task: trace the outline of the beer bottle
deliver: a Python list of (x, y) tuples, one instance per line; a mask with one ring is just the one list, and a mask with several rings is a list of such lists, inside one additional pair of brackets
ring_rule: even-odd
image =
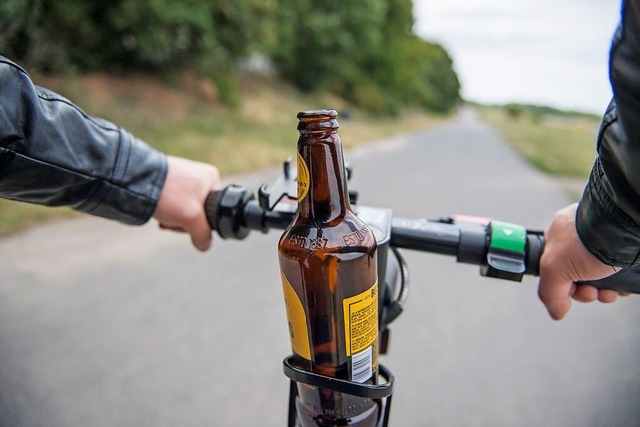
[[(297, 215), (279, 241), (279, 257), (290, 335), (295, 361), (299, 368), (323, 375), (360, 383), (375, 383), (377, 378), (378, 334), (378, 315), (376, 242), (372, 232), (353, 212), (349, 202), (345, 169), (335, 110), (313, 110), (300, 112), (297, 117), (299, 136), (297, 147), (298, 205)], [(375, 426), (380, 416), (380, 402), (298, 383), (298, 395), (296, 403), (299, 424), (303, 426)]]

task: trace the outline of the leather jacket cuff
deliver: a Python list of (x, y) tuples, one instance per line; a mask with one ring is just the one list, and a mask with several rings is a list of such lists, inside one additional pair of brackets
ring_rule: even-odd
[(146, 223), (154, 213), (163, 187), (166, 179), (168, 167), (165, 154), (156, 150), (123, 129), (119, 129), (121, 145), (114, 169), (114, 175), (111, 180), (101, 181), (96, 190), (88, 200), (75, 209), (94, 215), (116, 220), (127, 224), (138, 225)]
[(597, 159), (592, 170), (590, 178), (577, 210), (576, 217), (576, 227), (578, 235), (585, 246), (593, 255), (606, 264), (624, 267), (629, 267), (638, 263), (638, 251), (640, 247), (640, 227), (623, 211), (615, 204), (606, 191), (608, 184), (599, 158)]

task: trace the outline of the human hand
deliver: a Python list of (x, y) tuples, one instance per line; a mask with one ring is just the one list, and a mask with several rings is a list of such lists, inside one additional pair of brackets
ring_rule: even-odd
[(216, 167), (208, 164), (177, 157), (167, 156), (168, 170), (166, 180), (154, 216), (158, 221), (161, 228), (175, 231), (186, 232), (190, 234), (193, 245), (200, 251), (205, 251), (210, 248), (212, 241), (212, 231), (207, 221), (204, 209), (204, 203), (209, 191), (221, 189), (220, 175)]
[(562, 209), (556, 213), (545, 233), (545, 248), (540, 261), (540, 277), (538, 294), (553, 320), (561, 320), (569, 311), (572, 299), (581, 302), (591, 302), (597, 300), (604, 303), (613, 303), (620, 294), (626, 297), (627, 293), (610, 290), (601, 290), (589, 285), (576, 285), (575, 282), (601, 279), (615, 273), (617, 268), (604, 264), (588, 251), (577, 234), (575, 220), (577, 204), (573, 204)]

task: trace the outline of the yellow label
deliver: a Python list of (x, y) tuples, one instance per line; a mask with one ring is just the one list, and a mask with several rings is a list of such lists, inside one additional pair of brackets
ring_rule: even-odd
[(347, 355), (348, 357), (365, 349), (377, 341), (378, 327), (378, 309), (377, 280), (372, 287), (366, 291), (357, 295), (343, 300), (343, 305), (345, 320), (345, 331)]
[(310, 181), (309, 176), (309, 170), (307, 166), (305, 161), (299, 153), (297, 155), (297, 171), (298, 193), (298, 203), (305, 198), (309, 190), (309, 185)]
[(297, 294), (285, 276), (281, 273), (287, 317), (288, 321), (290, 338), (293, 351), (300, 356), (308, 360), (311, 360), (309, 340), (308, 333), (306, 316), (304, 308)]

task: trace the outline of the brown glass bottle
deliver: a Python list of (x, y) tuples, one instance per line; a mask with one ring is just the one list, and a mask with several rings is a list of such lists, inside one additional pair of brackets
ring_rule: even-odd
[[(373, 234), (364, 223), (357, 218), (350, 207), (341, 143), (338, 133), (337, 113), (333, 110), (315, 110), (298, 113), (298, 212), (293, 222), (284, 233), (279, 242), (279, 257), (292, 345), (296, 361), (300, 368), (324, 375), (362, 383), (375, 383), (377, 375), (377, 336), (378, 328), (376, 243)], [(376, 426), (379, 417), (380, 407), (379, 402), (298, 383), (297, 412), (301, 426)]]

